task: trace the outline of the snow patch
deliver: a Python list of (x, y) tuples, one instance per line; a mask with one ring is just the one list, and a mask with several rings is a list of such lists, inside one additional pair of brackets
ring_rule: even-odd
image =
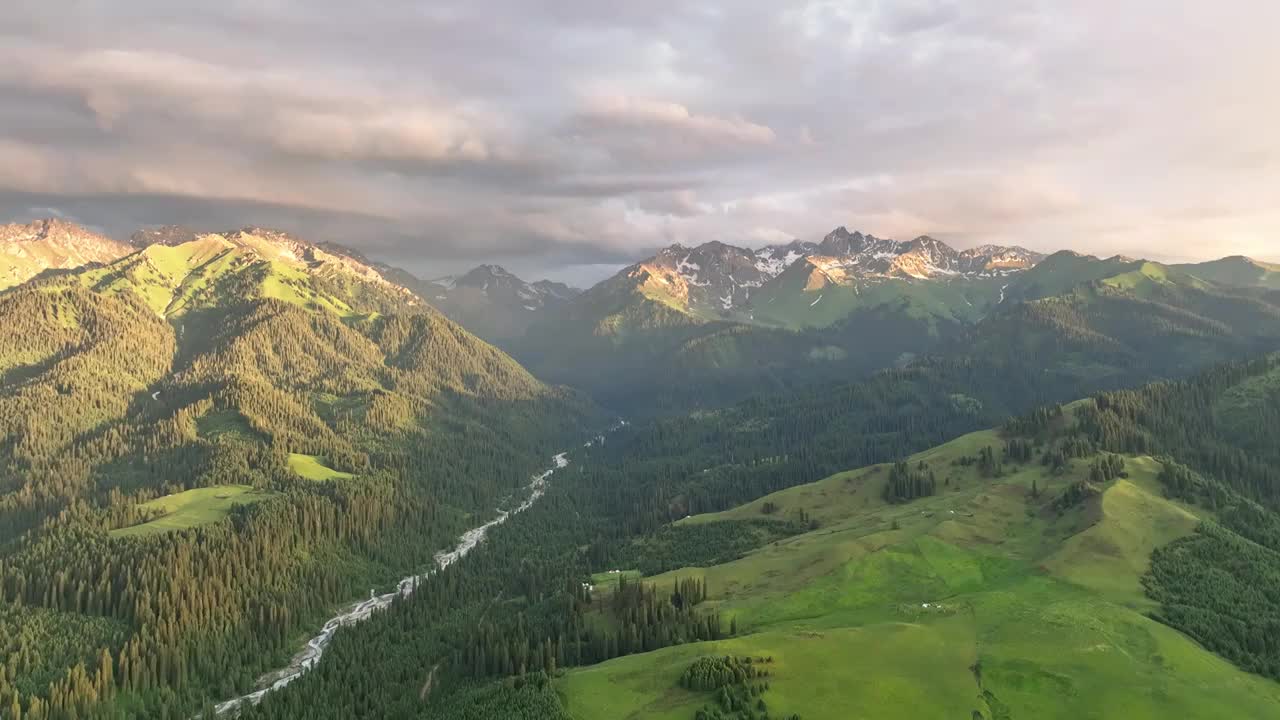
[(698, 274), (701, 269), (700, 265), (695, 262), (689, 262), (690, 255), (679, 261), (676, 266), (677, 273), (681, 275), (688, 283), (700, 287), (705, 287), (711, 283), (700, 283)]
[(782, 258), (775, 257), (769, 248), (757, 251), (756, 256), (757, 260), (755, 266), (758, 271), (771, 278), (776, 277), (798, 260), (804, 256), (793, 249), (788, 251)]

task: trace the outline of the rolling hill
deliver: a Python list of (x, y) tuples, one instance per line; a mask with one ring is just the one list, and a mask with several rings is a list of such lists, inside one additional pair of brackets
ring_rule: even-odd
[(717, 705), (714, 694), (681, 688), (679, 676), (699, 656), (769, 657), (769, 689), (761, 695), (772, 717), (833, 718), (864, 717), (983, 718), (1114, 716), (1158, 718), (1175, 711), (1182, 717), (1219, 717), (1226, 707), (1236, 717), (1267, 717), (1280, 698), (1280, 685), (1252, 677), (1147, 616), (1154, 606), (1141, 587), (1152, 550), (1192, 533), (1201, 517), (1196, 510), (1165, 498), (1157, 479), (1161, 466), (1149, 457), (1125, 458), (1127, 478), (1111, 481), (1077, 504), (1055, 508), (1070, 487), (1088, 481), (1091, 457), (1078, 458), (1066, 472), (1052, 476), (1033, 463), (988, 480), (973, 466), (955, 464), (1003, 441), (992, 432), (965, 437), (906, 460), (913, 467), (922, 462), (938, 475), (939, 495), (898, 506), (884, 502), (881, 493), (891, 468), (877, 465), (778, 493), (726, 513), (689, 518), (686, 525), (805, 514), (817, 529), (774, 542), (724, 565), (677, 569), (643, 580), (661, 587), (680, 579), (699, 578), (712, 590), (708, 603), (737, 625), (739, 637), (658, 650), (571, 672), (557, 684), (569, 717), (693, 718), (700, 707)]
[[(1280, 572), (1280, 517), (1224, 486), (1157, 452), (1173, 451), (1202, 468), (1215, 463), (1199, 449), (1239, 447), (1248, 441), (1210, 418), (1185, 424), (1199, 439), (1183, 445), (1174, 432), (1208, 398), (1225, 414), (1244, 413), (1261, 423), (1278, 407), (1276, 358), (1214, 371), (1187, 383), (1153, 385), (1033, 414), (1000, 430), (970, 434), (892, 464), (871, 466), (777, 492), (729, 510), (680, 520), (614, 557), (622, 563), (639, 560), (650, 576), (629, 581), (667, 592), (679, 582), (697, 581), (709, 589), (702, 611), (716, 614), (738, 631), (732, 638), (662, 648), (571, 671), (555, 682), (563, 717), (693, 718), (703, 716), (823, 718), (870, 717), (938, 718), (1101, 717), (1271, 717), (1280, 695), (1280, 663), (1270, 644), (1246, 641), (1275, 622), (1280, 602), (1251, 596), (1244, 584), (1266, 583)], [(763, 681), (729, 679), (712, 687), (691, 687), (687, 678), (694, 665), (725, 657), (751, 658)], [(608, 606), (616, 584), (600, 586), (601, 606)], [(1258, 486), (1232, 475), (1237, 488), (1257, 495)], [(1112, 453), (1146, 437), (1145, 451)], [(782, 533), (759, 534), (763, 522)]]
[(1216, 284), (1244, 287), (1258, 286), (1273, 289), (1280, 289), (1280, 265), (1265, 263), (1241, 256), (1235, 256), (1209, 262), (1175, 266), (1190, 274)]

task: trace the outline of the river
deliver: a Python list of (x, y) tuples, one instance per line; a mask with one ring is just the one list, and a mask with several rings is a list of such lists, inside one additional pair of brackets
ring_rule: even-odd
[(214, 709), (219, 715), (235, 709), (246, 703), (256, 704), (268, 693), (284, 687), (304, 674), (318, 663), (334, 634), (339, 628), (365, 621), (377, 611), (387, 608), (397, 598), (410, 596), (420, 583), (439, 570), (447, 567), (466, 555), (482, 541), (490, 529), (505, 522), (512, 516), (530, 508), (546, 492), (549, 480), (555, 471), (568, 466), (567, 452), (553, 456), (551, 467), (533, 479), (526, 489), (528, 493), (527, 499), (514, 509), (500, 512), (493, 520), (465, 532), (451, 550), (438, 552), (435, 556), (435, 568), (424, 573), (407, 576), (399, 581), (396, 590), (382, 595), (374, 595), (372, 590), (369, 599), (354, 603), (326, 622), (320, 632), (309, 640), (301, 651), (293, 657), (289, 665), (266, 675), (254, 692), (217, 704)]

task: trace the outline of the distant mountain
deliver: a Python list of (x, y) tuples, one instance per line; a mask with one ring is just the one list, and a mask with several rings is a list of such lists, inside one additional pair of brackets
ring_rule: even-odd
[(544, 280), (528, 283), (498, 265), (482, 265), (460, 276), (445, 277), (412, 286), (421, 296), (452, 319), (485, 340), (500, 344), (522, 336), (535, 320), (578, 296), (582, 292), (565, 284)]
[[(1270, 348), (1280, 336), (1280, 293), (1268, 289), (1266, 266), (1252, 264), (1215, 282), (1183, 268), (1120, 257), (1102, 259), (1065, 251), (1047, 257), (1024, 248), (986, 246), (960, 252), (928, 236), (900, 243), (839, 229), (816, 244), (799, 242), (751, 251), (715, 243), (695, 248), (673, 247), (604, 281), (535, 326), (512, 352), (540, 377), (585, 388), (606, 403), (631, 412), (713, 405), (755, 393), (826, 379), (842, 379), (907, 362), (924, 353), (966, 354), (976, 348), (1005, 358), (1027, 353), (1069, 373), (1110, 375), (1116, 379), (1183, 373), (1212, 362)], [(1126, 372), (1126, 365), (1141, 368), (1145, 375)]]
[(820, 244), (805, 248), (785, 247), (811, 250), (793, 261), (759, 292), (747, 312), (748, 320), (762, 324), (793, 328), (829, 326), (860, 311), (900, 299), (913, 306), (911, 312), (918, 317), (937, 317), (945, 320), (974, 321), (999, 302), (1002, 279), (1036, 266), (1045, 256), (1024, 248), (988, 245), (960, 252), (926, 235), (904, 243), (851, 232), (842, 227), (827, 235)]
[(1280, 265), (1262, 262), (1241, 256), (1233, 256), (1213, 261), (1195, 264), (1186, 264), (1173, 266), (1199, 278), (1218, 284), (1241, 287), (1263, 287), (1273, 289), (1280, 289)]
[(822, 266), (829, 268), (840, 268), (847, 276), (925, 279), (960, 276), (971, 277), (1001, 276), (1033, 267), (1045, 257), (1041, 254), (1023, 248), (990, 245), (959, 251), (936, 239), (926, 236), (903, 242), (877, 238), (840, 227), (825, 237), (814, 252), (808, 254), (823, 257)]
[(0, 225), (0, 290), (18, 285), (48, 270), (72, 269), (92, 263), (104, 263), (113, 261), (133, 251), (131, 246), (88, 230), (75, 224), (56, 219), (45, 219), (26, 224)]
[[(609, 315), (645, 317), (647, 310), (618, 311), (629, 303), (654, 302), (686, 316), (689, 323), (721, 320), (792, 328), (827, 326), (866, 305), (867, 301), (904, 290), (899, 284), (888, 292), (874, 292), (866, 299), (859, 299), (867, 289), (892, 281), (970, 281), (979, 285), (971, 295), (987, 304), (999, 297), (995, 280), (1033, 267), (1045, 256), (1020, 247), (985, 246), (960, 252), (926, 235), (904, 243), (849, 231), (841, 226), (818, 243), (795, 242), (752, 250), (714, 241), (692, 248), (676, 244), (660, 251), (656, 256), (626, 268), (579, 299), (586, 312), (608, 310)], [(822, 290), (833, 289), (833, 297), (822, 299)], [(607, 319), (599, 317), (586, 320), (594, 326)]]

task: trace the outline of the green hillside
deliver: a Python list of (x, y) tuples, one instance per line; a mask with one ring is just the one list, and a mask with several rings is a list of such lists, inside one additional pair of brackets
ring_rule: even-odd
[(84, 270), (61, 282), (78, 282), (104, 294), (133, 293), (158, 314), (167, 318), (226, 304), (228, 298), (253, 299), (274, 299), (311, 310), (325, 310), (346, 318), (372, 312), (403, 312), (422, 307), (422, 302), (402, 287), (353, 273), (343, 257), (281, 237), (244, 231), (234, 234), (204, 236), (176, 246), (155, 244), (103, 267)]
[[(68, 629), (100, 618), (119, 631), (109, 634), (56, 631), (57, 655), (33, 649), (0, 665), (0, 714), (17, 702), (27, 717), (190, 717), (206, 699), (248, 691), (261, 671), (286, 664), (303, 633), (328, 616), (332, 608), (433, 562), (433, 554), (512, 500), (554, 452), (579, 439), (595, 414), (583, 399), (541, 383), (512, 360), (357, 261), (267, 231), (247, 231), (146, 248), (112, 263), (47, 276), (0, 294), (0, 607), (46, 609)], [(122, 674), (118, 682), (98, 671), (104, 655)], [(86, 681), (78, 664), (96, 668)]]
[(1106, 454), (1081, 455), (1055, 471), (1042, 464), (1043, 448), (1024, 462), (1006, 459), (998, 470), (982, 468), (981, 449), (1006, 447), (998, 432), (971, 434), (905, 460), (908, 467), (926, 466), (938, 483), (936, 494), (896, 505), (883, 499), (893, 467), (878, 465), (779, 492), (727, 512), (690, 518), (677, 525), (716, 524), (758, 518), (804, 517), (815, 529), (762, 547), (733, 562), (702, 568), (682, 568), (644, 580), (662, 587), (680, 579), (699, 578), (711, 589), (710, 606), (737, 625), (738, 638), (668, 648), (570, 672), (556, 684), (570, 717), (694, 718), (699, 709), (716, 705), (715, 694), (681, 688), (680, 675), (699, 656), (770, 657), (768, 690), (761, 694), (771, 717), (833, 718), (1062, 717), (1270, 717), (1280, 699), (1280, 684), (1241, 671), (1178, 632), (1147, 617), (1158, 607), (1142, 590), (1152, 551), (1193, 533), (1210, 512), (1168, 498), (1159, 478), (1164, 465), (1148, 456), (1125, 456), (1121, 475), (1093, 485), (1090, 471)]
[(1175, 266), (1182, 271), (1209, 282), (1221, 285), (1239, 287), (1262, 287), (1272, 289), (1280, 289), (1280, 265), (1266, 263), (1240, 256), (1235, 256), (1208, 262)]
[(996, 278), (917, 280), (895, 279), (856, 282), (852, 284), (828, 284), (812, 287), (800, 277), (791, 278), (794, 266), (753, 296), (751, 318), (758, 323), (793, 329), (830, 327), (858, 313), (877, 311), (893, 312), (906, 319), (923, 321), (936, 329), (938, 325), (975, 323), (998, 302), (1003, 281)]

